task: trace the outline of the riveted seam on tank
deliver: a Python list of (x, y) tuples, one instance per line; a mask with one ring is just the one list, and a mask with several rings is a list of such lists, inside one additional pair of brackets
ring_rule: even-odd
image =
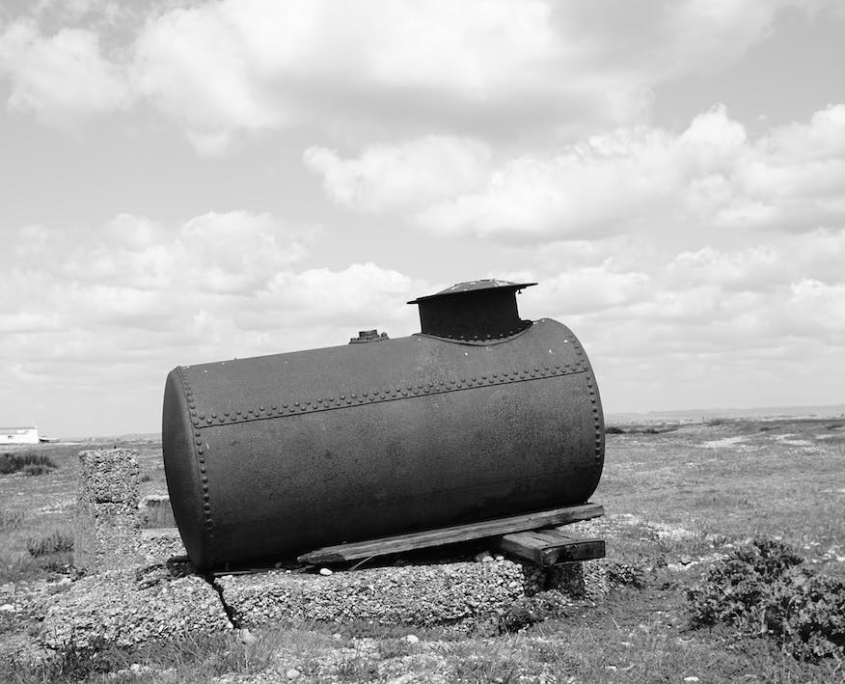
[[(463, 391), (492, 386), (513, 384), (578, 374), (587, 373), (587, 382), (594, 411), (597, 411), (597, 398), (588, 366), (582, 362), (558, 364), (553, 367), (535, 367), (467, 378), (465, 377), (418, 383), (412, 393), (402, 388), (379, 388), (340, 396), (345, 400), (339, 403), (333, 398), (304, 399), (283, 404), (277, 415), (259, 407), (228, 411), (230, 423), (241, 424), (265, 420), (348, 408), (362, 405), (404, 400)], [(192, 422), (196, 431), (219, 426), (210, 419), (204, 420), (198, 416)]]
[(594, 422), (595, 440), (594, 445), (596, 462), (600, 462), (603, 458), (604, 430), (603, 432), (602, 420), (597, 404), (597, 395), (595, 387), (595, 381), (592, 374), (588, 372), (585, 377), (586, 383), (591, 399), (592, 409)]
[[(198, 468), (203, 500), (203, 527), (208, 542), (209, 554), (209, 563), (213, 565), (213, 550), (214, 524), (212, 516), (207, 473), (207, 465), (203, 454), (202, 439), (195, 439), (191, 445)], [(184, 367), (178, 367), (178, 373), (191, 409), (193, 429), (196, 437), (200, 437), (202, 428), (206, 427), (201, 422), (203, 417), (197, 416), (196, 405), (191, 386)], [(210, 417), (207, 424), (212, 424)]]

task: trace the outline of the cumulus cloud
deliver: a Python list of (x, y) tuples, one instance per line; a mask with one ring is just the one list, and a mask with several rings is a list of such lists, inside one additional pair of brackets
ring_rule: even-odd
[[(788, 8), (808, 13), (831, 3), (826, 0), (749, 0), (715, 4), (701, 0), (633, 5), (625, 0), (566, 4), (543, 0), (469, 0), (460, 3), (371, 0), (346, 5), (322, 0), (229, 0), (138, 6), (130, 11), (108, 2), (77, 2), (61, 15), (74, 26), (43, 35), (31, 18), (15, 20), (4, 32), (6, 72), (12, 83), (11, 107), (57, 117), (66, 112), (102, 112), (126, 107), (132, 97), (149, 102), (183, 127), (190, 141), (202, 154), (222, 154), (239, 135), (314, 123), (335, 134), (350, 135), (361, 126), (404, 133), (434, 121), (443, 130), (484, 130), (500, 136), (577, 135), (644, 120), (654, 86), (669, 79), (722, 68), (735, 61), (769, 34), (778, 16)], [(118, 43), (108, 58), (101, 54), (101, 42)], [(33, 16), (45, 17), (43, 6)]]
[(754, 140), (740, 123), (731, 119), (722, 105), (696, 117), (685, 131), (675, 136), (667, 130), (645, 127), (620, 129), (543, 153), (523, 153), (516, 157), (491, 153), (490, 147), (465, 145), (460, 139), (442, 139), (437, 154), (450, 158), (442, 149), (447, 143), (460, 173), (444, 169), (432, 191), (433, 168), (430, 142), (423, 139), (365, 147), (356, 158), (343, 159), (333, 152), (314, 148), (305, 155), (308, 168), (322, 176), (328, 196), (338, 202), (361, 211), (401, 211), (426, 228), (443, 235), (468, 234), (517, 240), (543, 240), (591, 238), (635, 232), (668, 236), (680, 225), (691, 231), (767, 229), (805, 231), (845, 222), (845, 105), (835, 105), (815, 114), (810, 122), (777, 128)]
[(67, 363), (66, 373), (73, 376), (75, 364), (86, 369), (90, 383), (104, 378), (113, 364), (126, 365), (133, 376), (142, 373), (165, 373), (172, 365), (333, 344), (343, 344), (362, 327), (411, 327), (414, 314), (404, 303), (416, 293), (415, 282), (403, 274), (368, 263), (352, 264), (341, 270), (301, 267), (311, 242), (305, 229), (288, 226), (268, 214), (234, 213), (206, 214), (173, 226), (131, 215), (121, 215), (94, 231), (36, 226), (22, 227), (12, 241), (15, 265), (7, 270), (0, 285), (0, 365), (46, 381), (59, 363)]
[(5, 72), (14, 85), (8, 99), (8, 106), (11, 110), (33, 112), (44, 121), (60, 125), (84, 115), (108, 113), (128, 107), (131, 101), (131, 90), (120, 68), (111, 63), (101, 52), (98, 35), (90, 30), (66, 28), (51, 36), (43, 36), (34, 23), (27, 20), (19, 20), (7, 26), (0, 34), (0, 73)]
[(422, 207), (458, 193), (474, 189), (485, 181), (492, 158), (490, 147), (481, 141), (444, 136), (428, 136), (418, 139), (391, 144), (377, 144), (367, 147), (357, 159), (342, 159), (336, 151), (318, 147), (307, 148), (303, 156), (306, 167), (323, 178), (326, 191), (333, 200), (341, 204), (366, 211), (381, 211), (396, 208)]

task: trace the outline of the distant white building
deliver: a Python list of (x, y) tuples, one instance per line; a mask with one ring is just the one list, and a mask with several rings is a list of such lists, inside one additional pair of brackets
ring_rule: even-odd
[(7, 444), (39, 444), (39, 436), (37, 427), (0, 427), (0, 446)]

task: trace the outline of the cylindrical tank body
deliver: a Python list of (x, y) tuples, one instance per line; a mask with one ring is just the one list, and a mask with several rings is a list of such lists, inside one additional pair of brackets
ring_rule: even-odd
[(163, 444), (166, 475), (175, 517), (191, 561), (201, 570), (244, 566), (293, 557), (323, 546), (531, 512), (587, 501), (599, 482), (604, 456), (603, 416), (597, 387), (587, 356), (571, 331), (556, 321), (541, 318), (510, 337), (462, 342), (420, 333), (411, 337), (176, 368), (167, 376), (163, 417)]

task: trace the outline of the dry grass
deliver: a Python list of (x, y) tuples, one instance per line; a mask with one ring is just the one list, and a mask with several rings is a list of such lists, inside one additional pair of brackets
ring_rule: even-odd
[[(797, 684), (845, 682), (844, 662), (829, 658), (817, 664), (795, 660), (770, 638), (739, 637), (727, 627), (692, 630), (685, 591), (699, 583), (714, 560), (752, 537), (777, 538), (797, 548), (808, 566), (834, 577), (845, 575), (845, 421), (793, 421), (726, 421), (680, 426), (643, 426), (608, 436), (606, 470), (594, 500), (605, 505), (608, 517), (591, 525), (607, 540), (609, 558), (642, 568), (645, 588), (619, 587), (598, 606), (583, 602), (521, 631), (494, 636), (433, 629), (382, 628), (377, 625), (317, 625), (305, 630), (261, 629), (255, 642), (245, 646), (235, 633), (208, 640), (179, 641), (133, 653), (112, 653), (99, 661), (24, 672), (21, 668), (0, 671), (2, 681), (173, 682), (208, 682), (229, 672), (232, 681), (248, 682), (251, 673), (264, 672), (269, 681), (287, 681), (285, 673), (294, 667), (300, 674), (295, 681), (386, 681), (413, 672), (417, 681), (610, 683), (639, 684), (693, 682)], [(53, 474), (35, 478), (13, 475), (0, 477), (0, 583), (11, 552), (28, 557), (27, 539), (48, 537), (68, 517), (73, 498), (76, 447), (49, 453), (58, 466)], [(165, 493), (158, 445), (147, 445), (142, 452), (142, 473), (149, 475), (143, 493)], [(417, 644), (404, 639), (411, 631), (420, 638)]]
[[(72, 553), (64, 548), (62, 558), (36, 558), (30, 552), (29, 546), (58, 535), (71, 535), (71, 521), (74, 510), (77, 487), (76, 478), (78, 455), (81, 450), (108, 448), (116, 445), (112, 442), (88, 442), (79, 444), (45, 444), (12, 450), (8, 447), (3, 448), (10, 453), (8, 463), (22, 463), (24, 467), (16, 472), (0, 475), (0, 584), (48, 577), (51, 571), (60, 565), (70, 563)], [(119, 445), (138, 449), (142, 476), (147, 474), (148, 478), (141, 486), (142, 494), (166, 494), (166, 489), (160, 445), (149, 441)], [(25, 465), (49, 467), (47, 471), (36, 478), (24, 474)], [(160, 515), (165, 519), (168, 512), (162, 511)]]

